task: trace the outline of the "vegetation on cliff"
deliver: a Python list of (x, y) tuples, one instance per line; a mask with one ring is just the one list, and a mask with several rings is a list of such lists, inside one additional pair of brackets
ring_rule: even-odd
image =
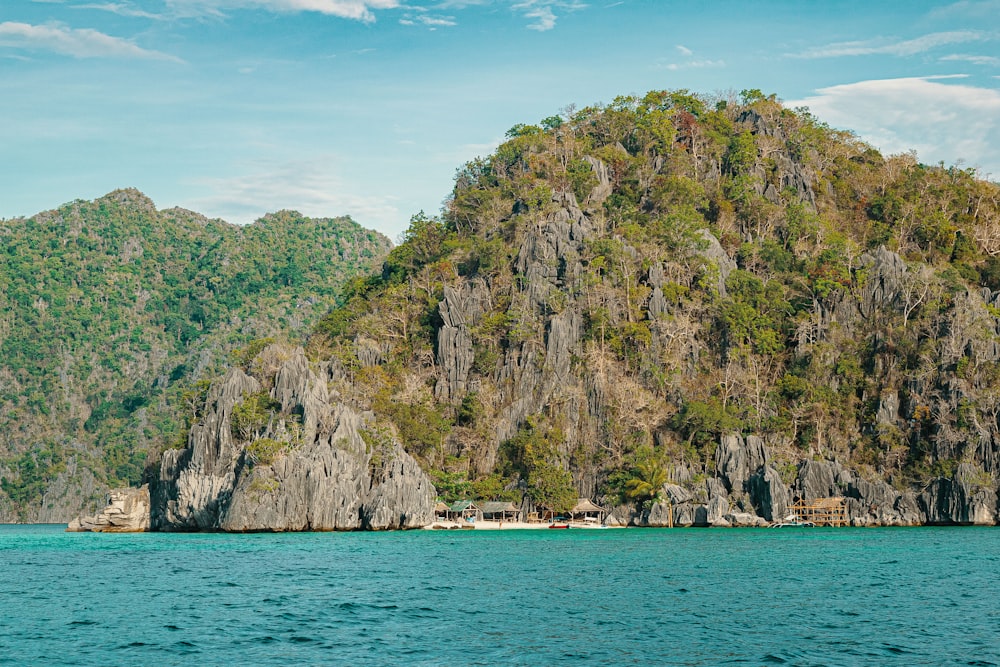
[(391, 251), (380, 274), (349, 282), (341, 306), (322, 319), (307, 344), (312, 360), (336, 364), (345, 371), (335, 387), (345, 399), (374, 412), (431, 474), (443, 496), (530, 497), (558, 506), (577, 494), (645, 504), (664, 475), (683, 483), (712, 475), (720, 436), (733, 431), (764, 437), (778, 472), (790, 484), (801, 459), (831, 459), (908, 490), (969, 463), (990, 486), (1000, 465), (1000, 344), (1000, 188), (964, 168), (920, 164), (912, 154), (884, 156), (861, 141), (755, 90), (727, 99), (671, 90), (563, 112), (533, 125), (516, 125), (493, 155), (463, 165), (441, 217), (415, 216), (403, 244)]
[(147, 197), (134, 190), (119, 190), (92, 202), (77, 201), (32, 217), (0, 221), (0, 426), (0, 520), (59, 520), (102, 497), (107, 487), (138, 483), (149, 454), (184, 441), (187, 420), (195, 414), (208, 382), (230, 360), (229, 353), (255, 339), (276, 335), (293, 338), (306, 332), (331, 307), (345, 279), (371, 270), (390, 248), (389, 240), (346, 219), (309, 219), (289, 210), (271, 214), (244, 228), (179, 209), (158, 211)]

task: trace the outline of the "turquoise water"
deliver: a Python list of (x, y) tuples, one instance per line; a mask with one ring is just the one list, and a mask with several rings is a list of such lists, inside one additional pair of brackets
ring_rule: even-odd
[(495, 531), (249, 535), (203, 534), (66, 534), (60, 526), (0, 526), (0, 665), (387, 665), (773, 665), (1000, 665), (1000, 530), (987, 528), (721, 530)]

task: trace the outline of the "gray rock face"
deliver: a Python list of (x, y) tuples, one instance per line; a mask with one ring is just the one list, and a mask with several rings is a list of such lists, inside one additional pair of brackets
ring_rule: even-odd
[(67, 528), (67, 532), (147, 532), (150, 528), (150, 497), (148, 485), (137, 488), (116, 489), (109, 492), (106, 507), (96, 515), (79, 517), (71, 521)]
[(789, 500), (787, 488), (781, 480), (779, 474), (772, 468), (768, 466), (761, 471), (753, 475), (748, 482), (748, 490), (753, 504), (758, 515), (769, 521), (780, 521), (788, 514)]
[(441, 379), (435, 386), (435, 394), (438, 399), (447, 402), (460, 400), (468, 390), (468, 378), (474, 359), (472, 338), (468, 327), (477, 321), (484, 310), (484, 300), (488, 298), (489, 291), (481, 289), (478, 284), (474, 285), (466, 283), (461, 291), (445, 285), (443, 297), (438, 308), (443, 323), (438, 332), (437, 360), (441, 374)]
[(719, 447), (716, 451), (716, 472), (718, 477), (730, 492), (741, 492), (746, 490), (745, 484), (758, 470), (768, 462), (768, 457), (763, 442), (759, 437), (751, 435), (744, 438), (740, 434), (732, 433), (721, 436)]
[(732, 259), (728, 255), (718, 239), (708, 229), (703, 229), (698, 232), (705, 243), (705, 248), (700, 251), (700, 254), (716, 266), (719, 272), (717, 286), (720, 296), (727, 297), (727, 292), (725, 284), (731, 272), (737, 268), (736, 262)]
[(919, 504), (926, 513), (926, 522), (930, 524), (960, 524), (995, 525), (997, 521), (997, 495), (993, 489), (984, 485), (976, 484), (977, 475), (975, 469), (968, 464), (963, 463), (959, 465), (953, 478), (938, 478), (932, 481), (918, 499)]
[[(331, 399), (324, 380), (312, 372), (301, 348), (287, 355), (275, 375), (269, 397), (281, 406), (279, 412), (271, 415), (264, 432), (247, 442), (235, 442), (231, 432), (232, 412), (246, 394), (262, 391), (262, 384), (238, 370), (231, 371), (211, 392), (203, 421), (192, 428), (187, 449), (165, 453), (154, 495), (153, 528), (163, 530), (284, 531), (412, 528), (428, 525), (433, 519), (434, 490), (430, 480), (402, 447), (383, 433), (373, 436), (374, 445), (367, 444), (361, 433), (371, 430), (370, 419)], [(262, 438), (267, 445), (280, 445), (279, 451), (255, 456), (250, 453)]]
[(805, 460), (800, 464), (795, 486), (796, 495), (803, 500), (843, 496), (845, 487), (851, 480), (851, 475), (839, 463), (831, 461), (825, 461)]

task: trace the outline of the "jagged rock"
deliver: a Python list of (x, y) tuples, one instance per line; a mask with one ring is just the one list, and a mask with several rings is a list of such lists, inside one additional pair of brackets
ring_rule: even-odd
[(899, 415), (900, 406), (898, 393), (896, 391), (886, 390), (880, 396), (878, 410), (876, 416), (876, 423), (886, 425), (895, 424)]
[(768, 521), (758, 515), (744, 512), (735, 512), (724, 515), (723, 520), (733, 527), (764, 527), (768, 525)]
[(611, 194), (613, 189), (610, 170), (604, 162), (597, 158), (590, 156), (586, 156), (582, 159), (590, 164), (594, 173), (598, 180), (598, 183), (587, 196), (584, 201), (584, 205), (593, 210), (599, 208)]
[(918, 499), (920, 505), (926, 514), (926, 522), (930, 524), (962, 524), (995, 525), (997, 521), (997, 495), (993, 488), (976, 483), (977, 471), (970, 464), (962, 463), (958, 467), (953, 478), (937, 478), (931, 482)]
[(741, 492), (745, 490), (745, 485), (752, 475), (768, 462), (767, 452), (761, 439), (752, 435), (745, 438), (735, 432), (721, 436), (719, 446), (716, 451), (716, 468), (717, 474), (730, 492)]
[(674, 507), (668, 502), (658, 502), (653, 504), (649, 511), (642, 516), (637, 524), (649, 527), (668, 527), (674, 525)]
[(186, 448), (182, 450), (166, 450), (162, 456), (159, 476), (150, 489), (152, 506), (152, 525), (154, 530), (213, 530), (218, 528), (218, 520), (221, 508), (227, 504), (236, 482), (236, 467), (243, 449), (235, 443), (231, 431), (231, 418), (233, 409), (243, 396), (261, 391), (261, 384), (238, 368), (233, 368), (210, 390), (203, 419), (191, 427)]
[(882, 479), (871, 481), (858, 477), (850, 480), (846, 487), (847, 506), (848, 518), (852, 525), (861, 526), (900, 526), (917, 525), (925, 522), (925, 515), (919, 508), (915, 493), (900, 493)]
[(262, 436), (284, 445), (266, 460), (254, 460), (232, 436), (229, 420), (235, 405), (247, 394), (263, 389), (259, 382), (237, 370), (231, 371), (210, 393), (209, 405), (202, 422), (192, 427), (187, 449), (165, 453), (154, 495), (153, 524), (159, 530), (278, 531), (412, 528), (427, 525), (433, 520), (433, 487), (429, 479), (398, 443), (383, 439), (373, 447), (360, 437), (371, 419), (330, 398), (324, 378), (313, 373), (301, 348), (290, 352), (275, 374), (270, 396), (281, 405), (281, 417), (273, 416)]
[(830, 461), (803, 460), (800, 464), (795, 484), (796, 496), (804, 500), (842, 496), (846, 487), (852, 480), (852, 476), (838, 462)]
[(450, 402), (460, 400), (468, 390), (468, 377), (474, 361), (473, 341), (468, 327), (479, 319), (488, 303), (488, 291), (483, 290), (479, 284), (466, 283), (460, 291), (446, 285), (443, 291), (443, 298), (437, 307), (443, 323), (438, 333), (436, 359), (442, 376), (435, 386), (435, 394), (439, 401)]
[(362, 506), (361, 513), (362, 528), (370, 530), (403, 529), (418, 528), (428, 524), (427, 517), (432, 516), (437, 494), (429, 479), (416, 462), (399, 447), (392, 457), (376, 475), (378, 482)]
[(615, 527), (626, 526), (630, 523), (631, 507), (624, 505), (620, 505), (611, 509), (605, 518), (604, 523), (605, 525)]
[(789, 496), (787, 488), (781, 480), (779, 474), (772, 468), (768, 466), (748, 479), (748, 491), (754, 506), (758, 514), (768, 521), (778, 521), (782, 519), (788, 514)]
[(137, 488), (117, 489), (110, 491), (107, 497), (107, 506), (96, 515), (79, 517), (71, 521), (67, 528), (67, 532), (147, 532), (150, 528), (150, 497), (148, 485)]
[(692, 493), (686, 489), (678, 485), (669, 483), (664, 485), (661, 492), (662, 496), (674, 505), (678, 505), (692, 501), (693, 497)]
[(728, 491), (722, 481), (714, 476), (706, 480), (705, 485), (706, 491), (709, 499), (722, 498), (727, 499), (728, 495)]
[[(698, 508), (704, 510), (704, 506), (699, 506), (689, 503), (685, 503), (674, 507), (673, 525), (676, 527), (690, 527), (698, 524)], [(704, 521), (699, 525), (707, 525)]]
[(709, 501), (706, 507), (705, 516), (705, 522), (707, 525), (721, 527), (730, 525), (728, 520), (724, 517), (731, 512), (729, 501), (723, 496), (713, 496)]
[(905, 262), (899, 255), (880, 246), (874, 253), (864, 253), (858, 261), (868, 275), (863, 287), (858, 306), (863, 318), (870, 319), (876, 311), (893, 307), (904, 287), (904, 277), (907, 270)]
[(731, 259), (717, 238), (708, 229), (703, 229), (698, 231), (706, 246), (699, 251), (702, 256), (717, 267), (719, 274), (717, 283), (717, 287), (720, 296), (724, 297), (728, 296), (725, 284), (731, 272), (737, 268), (736, 262)]

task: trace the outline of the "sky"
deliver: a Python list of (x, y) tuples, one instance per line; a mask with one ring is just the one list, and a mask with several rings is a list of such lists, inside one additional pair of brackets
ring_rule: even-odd
[(852, 131), (888, 155), (915, 150), (921, 162), (976, 168), (985, 179), (1000, 180), (1000, 0), (861, 2), (841, 0), (754, 0), (703, 2), (662, 0), (2, 0), (0, 16), (0, 218), (26, 217), (76, 199), (95, 199), (117, 188), (138, 187), (162, 209), (179, 206), (243, 225), (271, 211), (291, 209), (316, 218), (346, 215), (397, 240), (417, 211), (438, 214), (461, 164), (490, 153), (514, 124), (535, 122), (570, 108), (608, 102), (619, 96), (669, 88), (711, 94), (757, 88), (792, 107), (805, 106), (831, 126)]

